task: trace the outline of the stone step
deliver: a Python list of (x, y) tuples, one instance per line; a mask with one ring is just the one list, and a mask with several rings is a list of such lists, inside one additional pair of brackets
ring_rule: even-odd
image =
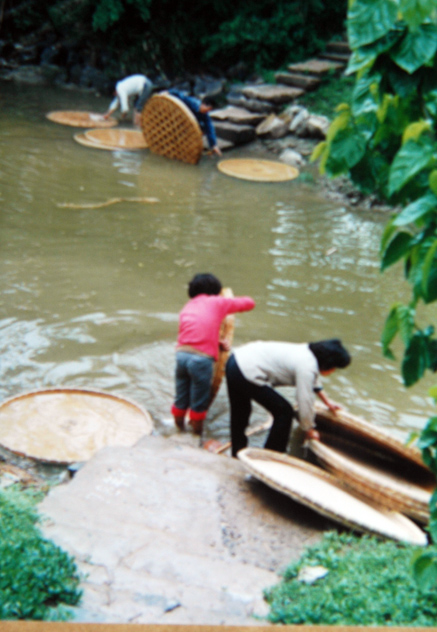
[(275, 75), (276, 83), (299, 87), (307, 91), (314, 90), (319, 86), (321, 81), (319, 77), (308, 75), (296, 73), (281, 72), (277, 72)]
[(320, 58), (330, 60), (336, 62), (338, 62), (344, 65), (348, 63), (350, 56), (350, 54), (337, 53), (333, 53), (326, 51), (328, 52), (321, 53)]
[(267, 115), (275, 111), (275, 107), (274, 104), (258, 99), (250, 99), (246, 97), (240, 92), (238, 93), (233, 92), (228, 94), (226, 100), (230, 105), (238, 107), (243, 108), (252, 112), (259, 113), (265, 115)]
[(211, 111), (210, 115), (212, 119), (222, 121), (229, 121), (233, 123), (247, 125), (252, 125), (256, 126), (266, 118), (267, 114), (263, 113), (254, 113), (245, 108), (237, 107), (231, 105), (224, 108)]
[(295, 63), (288, 66), (288, 70), (291, 72), (306, 73), (315, 75), (322, 76), (331, 71), (338, 71), (343, 68), (343, 64), (336, 62), (328, 60), (312, 59), (307, 61)]
[(240, 125), (225, 121), (220, 121), (213, 124), (218, 137), (236, 145), (246, 144), (256, 139), (256, 132), (254, 127), (250, 125)]
[(349, 45), (347, 41), (333, 41), (328, 43), (326, 47), (327, 51), (339, 53), (350, 54), (351, 52)]
[(243, 88), (242, 92), (245, 97), (254, 99), (258, 99), (272, 103), (276, 105), (280, 105), (294, 101), (297, 98), (303, 95), (305, 91), (299, 88), (269, 84), (262, 84), (258, 85), (248, 86)]

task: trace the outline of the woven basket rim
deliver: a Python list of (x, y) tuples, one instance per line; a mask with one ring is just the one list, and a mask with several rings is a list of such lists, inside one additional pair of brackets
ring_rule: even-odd
[[(46, 118), (51, 121), (60, 124), (73, 127), (78, 127), (87, 128), (98, 127), (102, 129), (107, 128), (111, 128), (119, 124), (116, 118), (110, 117), (106, 119), (91, 118), (94, 117), (99, 117), (103, 115), (88, 111), (72, 110), (56, 110), (47, 113)], [(88, 121), (85, 125), (83, 121), (86, 115), (88, 117)], [(79, 121), (82, 117), (82, 122)]]
[[(300, 174), (297, 168), (282, 162), (264, 159), (248, 158), (231, 158), (222, 160), (216, 165), (219, 171), (229, 176), (241, 179), (257, 182), (281, 182), (295, 179)], [(258, 176), (239, 171), (238, 168), (245, 165), (253, 168), (265, 166), (271, 168), (273, 172), (277, 171), (278, 177), (272, 177), (270, 174)]]
[[(68, 387), (53, 387), (51, 388), (37, 389), (25, 392), (5, 399), (0, 402), (0, 415), (7, 412), (8, 407), (25, 400), (48, 395), (77, 395), (93, 397), (97, 397), (124, 405), (132, 409), (143, 418), (145, 425), (143, 432), (143, 436), (152, 434), (154, 426), (153, 420), (149, 412), (143, 407), (135, 401), (127, 397), (101, 390), (88, 388)], [(58, 458), (46, 457), (33, 455), (27, 452), (20, 451), (18, 448), (12, 447), (0, 436), (0, 444), (12, 452), (44, 463), (59, 464), (65, 464), (73, 461)]]
[(430, 471), (422, 459), (420, 450), (414, 447), (405, 445), (399, 440), (390, 435), (382, 429), (369, 422), (342, 409), (338, 410), (336, 414), (333, 413), (321, 404), (315, 403), (315, 415), (319, 415), (336, 425), (351, 429), (357, 434), (376, 442), (387, 449), (392, 451), (392, 453), (407, 459), (415, 463), (425, 470)]
[[(347, 458), (343, 459), (333, 449), (319, 441), (311, 440), (308, 443), (311, 450), (316, 456), (321, 465), (334, 475), (345, 486), (351, 489), (356, 490), (371, 500), (386, 507), (426, 521), (429, 517), (429, 502), (423, 502), (416, 498), (390, 485), (390, 481), (378, 483), (374, 478), (366, 478), (354, 468), (352, 461), (349, 466), (344, 463)], [(431, 497), (431, 493), (429, 493), (429, 500)]]
[[(261, 448), (245, 448), (236, 454), (245, 467), (257, 478), (269, 486), (285, 494), (294, 500), (309, 507), (319, 513), (352, 529), (377, 535), (424, 545), (427, 541), (425, 533), (407, 517), (399, 513), (384, 508), (375, 503), (368, 502), (343, 487), (333, 475), (318, 467), (295, 457)], [(253, 463), (258, 460), (276, 462), (299, 469), (312, 475), (319, 480), (322, 480), (363, 506), (381, 515), (388, 521), (400, 528), (406, 534), (401, 537), (392, 533), (383, 533), (381, 529), (360, 523), (357, 516), (350, 516), (342, 515), (337, 512), (294, 490), (273, 480), (258, 470)]]
[[(203, 135), (198, 121), (189, 108), (178, 98), (166, 92), (162, 92), (151, 97), (143, 108), (141, 119), (141, 124), (144, 136), (151, 152), (172, 159), (176, 159), (189, 164), (197, 164), (203, 152)], [(164, 101), (166, 110), (170, 107), (173, 117), (165, 119), (160, 110)], [(181, 124), (183, 127), (185, 136), (181, 136)], [(170, 139), (168, 133), (170, 129), (174, 137)], [(179, 137), (175, 132), (175, 124)]]
[[(211, 386), (209, 406), (211, 405), (215, 398), (220, 388), (225, 372), (226, 363), (230, 354), (231, 353), (220, 349), (218, 359), (215, 363), (213, 371), (213, 377)], [(230, 343), (232, 345), (234, 333), (235, 322), (235, 318), (233, 314), (228, 314), (222, 321), (220, 329), (220, 338), (226, 338)], [(231, 288), (223, 288), (221, 292), (221, 296), (232, 297), (234, 296)]]

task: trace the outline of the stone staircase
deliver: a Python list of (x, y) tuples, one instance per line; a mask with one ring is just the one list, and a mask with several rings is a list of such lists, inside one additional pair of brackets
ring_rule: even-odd
[[(241, 85), (233, 88), (227, 96), (227, 106), (211, 112), (220, 148), (224, 150), (254, 141), (257, 137), (272, 138), (279, 138), (289, 133), (292, 120), (300, 109), (296, 104), (304, 104), (306, 93), (318, 89), (326, 75), (341, 73), (349, 61), (350, 51), (347, 41), (335, 41), (328, 44), (325, 51), (317, 58), (289, 65), (286, 70), (275, 73), (276, 84), (261, 83)], [(319, 130), (317, 134), (323, 138), (323, 132)]]

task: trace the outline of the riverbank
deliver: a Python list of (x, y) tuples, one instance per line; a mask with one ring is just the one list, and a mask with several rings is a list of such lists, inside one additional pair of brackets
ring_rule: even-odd
[(325, 531), (333, 526), (329, 521), (248, 476), (238, 460), (199, 449), (199, 439), (190, 433), (175, 433), (169, 437), (146, 436), (131, 448), (114, 447), (101, 450), (67, 484), (54, 487), (39, 506), (44, 519), (44, 534), (73, 556), (83, 577), (81, 587), (84, 593), (81, 605), (73, 610), (75, 621), (121, 623), (240, 625), (266, 625), (267, 605), (263, 599), (263, 590), (279, 582), (279, 574), (291, 562), (298, 559), (306, 548), (320, 539)]

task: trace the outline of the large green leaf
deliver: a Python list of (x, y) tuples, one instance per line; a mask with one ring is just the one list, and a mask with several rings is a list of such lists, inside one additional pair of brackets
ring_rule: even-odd
[(391, 240), (382, 256), (381, 267), (381, 271), (383, 271), (404, 257), (409, 251), (413, 238), (411, 234), (406, 232), (398, 232), (395, 237)]
[(433, 157), (434, 146), (431, 138), (420, 138), (416, 141), (410, 140), (403, 145), (397, 153), (394, 159), (390, 172), (388, 189), (390, 195), (398, 191), (423, 169), (430, 165)]
[(437, 26), (433, 24), (423, 24), (415, 30), (409, 31), (400, 43), (400, 45), (392, 52), (391, 57), (395, 63), (409, 74), (413, 73), (433, 58), (437, 50)]
[(425, 258), (422, 271), (422, 288), (426, 304), (437, 300), (437, 238), (429, 250)]
[(383, 352), (383, 355), (391, 359), (394, 359), (394, 355), (390, 349), (390, 345), (396, 336), (399, 330), (398, 303), (392, 307), (388, 316), (385, 322), (384, 328), (381, 336), (381, 340)]
[(412, 337), (405, 351), (402, 366), (402, 376), (406, 387), (411, 386), (421, 379), (423, 376), (427, 367), (427, 339), (419, 332)]
[(372, 43), (386, 35), (393, 27), (397, 18), (397, 3), (392, 0), (354, 0), (348, 12), (348, 23), (347, 23), (349, 43), (352, 49)]
[(431, 16), (432, 11), (435, 9), (435, 0), (400, 0), (400, 10), (404, 19), (410, 27), (417, 28), (424, 19)]
[(433, 193), (429, 192), (427, 194), (411, 203), (404, 208), (395, 219), (393, 223), (396, 226), (401, 226), (412, 223), (421, 218), (431, 211), (437, 209), (437, 198)]
[(332, 141), (330, 147), (330, 151), (328, 159), (326, 163), (326, 169), (330, 174), (335, 176), (348, 171), (352, 167), (359, 162), (365, 152), (366, 146), (366, 139), (360, 132), (350, 128), (340, 130)]

